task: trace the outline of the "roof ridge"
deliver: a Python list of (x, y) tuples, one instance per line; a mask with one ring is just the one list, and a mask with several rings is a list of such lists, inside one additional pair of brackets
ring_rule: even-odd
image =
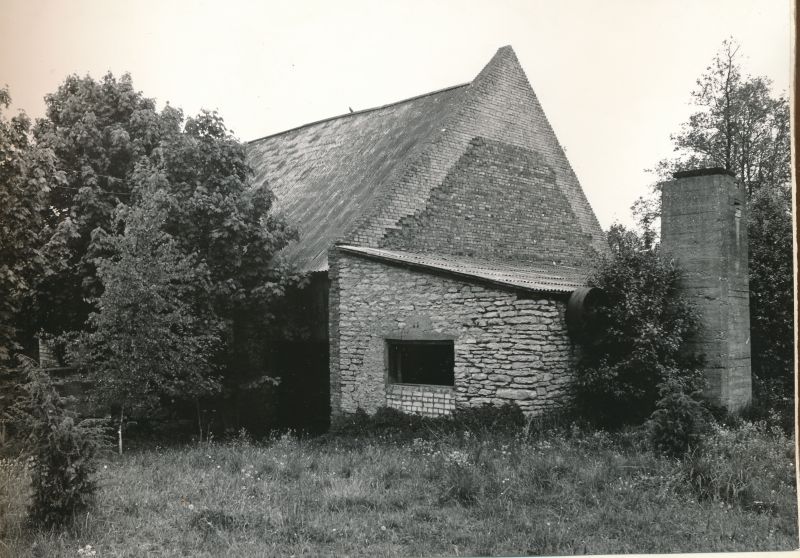
[(362, 114), (383, 109), (447, 91), (471, 85), (472, 81), (446, 87), (382, 105), (325, 118), (307, 123), (278, 132), (244, 142), (249, 145), (263, 140), (278, 136), (318, 124), (338, 119)]

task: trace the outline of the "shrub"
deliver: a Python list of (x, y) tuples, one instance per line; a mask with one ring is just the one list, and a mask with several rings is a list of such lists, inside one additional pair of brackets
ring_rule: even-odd
[(26, 446), (32, 455), (32, 470), (31, 479), (33, 491), (32, 502), (29, 509), (29, 519), (35, 524), (47, 527), (60, 525), (89, 506), (95, 490), (93, 475), (95, 468), (95, 456), (104, 443), (105, 435), (101, 420), (93, 419), (78, 421), (73, 413), (66, 409), (64, 399), (58, 394), (49, 376), (30, 361), (24, 360), (22, 366), (27, 382), (22, 386), (23, 396), (14, 405), (11, 412), (19, 431), (26, 436)]
[(699, 367), (700, 360), (686, 349), (686, 341), (695, 333), (698, 323), (696, 314), (686, 299), (680, 296), (678, 286), (680, 272), (673, 262), (663, 257), (647, 236), (641, 236), (615, 224), (608, 233), (611, 256), (600, 259), (589, 279), (590, 285), (602, 288), (608, 301), (598, 312), (598, 326), (584, 346), (577, 373), (575, 407), (578, 414), (598, 425), (608, 427), (642, 423), (653, 412), (660, 397), (658, 388), (670, 371), (684, 371), (690, 375)]
[(420, 416), (407, 414), (389, 407), (380, 407), (374, 414), (370, 415), (359, 407), (356, 412), (351, 414), (344, 414), (334, 418), (330, 428), (330, 433), (342, 436), (373, 436), (401, 434), (410, 435), (420, 430), (426, 419)]
[(359, 408), (355, 413), (337, 417), (331, 425), (330, 432), (335, 435), (344, 436), (388, 436), (404, 439), (410, 439), (422, 434), (442, 434), (467, 430), (477, 433), (492, 434), (519, 432), (525, 424), (525, 417), (517, 405), (510, 403), (499, 406), (488, 404), (478, 407), (457, 408), (450, 416), (429, 417), (411, 414), (389, 407), (379, 407), (372, 416)]
[(407, 431), (414, 432), (418, 431), (428, 424), (435, 422), (436, 419), (403, 412), (394, 408), (385, 406), (377, 409), (375, 413), (368, 419), (368, 423), (373, 430), (378, 433), (384, 433), (388, 431), (401, 432)]
[(697, 447), (701, 440), (703, 434), (707, 429), (707, 421), (709, 414), (699, 399), (700, 393), (696, 391), (687, 393), (686, 387), (673, 378), (662, 382), (659, 391), (661, 397), (657, 403), (656, 408), (647, 423), (647, 427), (651, 443), (656, 451), (674, 457), (682, 456), (693, 447)]
[(741, 418), (753, 421), (764, 421), (771, 426), (780, 426), (786, 434), (793, 432), (795, 423), (793, 387), (792, 382), (787, 382), (781, 378), (761, 378), (753, 375), (753, 390), (751, 404), (740, 412)]
[(512, 432), (519, 431), (525, 424), (525, 417), (519, 406), (513, 403), (507, 403), (499, 406), (487, 404), (477, 407), (466, 407), (456, 409), (452, 415), (452, 421), (456, 427), (476, 432)]

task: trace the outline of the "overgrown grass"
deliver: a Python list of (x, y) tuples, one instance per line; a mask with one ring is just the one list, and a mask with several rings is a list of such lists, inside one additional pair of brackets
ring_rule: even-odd
[(798, 547), (792, 444), (780, 431), (752, 424), (714, 429), (704, 451), (680, 460), (663, 458), (645, 450), (642, 433), (607, 434), (566, 427), (552, 430), (518, 429), (515, 433), (498, 435), (485, 430), (444, 429), (422, 421), (410, 431), (366, 428), (358, 438), (346, 432), (306, 441), (285, 436), (257, 445), (244, 438), (227, 443), (141, 450), (120, 457), (109, 455), (101, 462), (96, 506), (61, 532), (27, 529), (24, 525), (26, 467), (17, 461), (5, 461), (0, 468), (0, 553), (9, 556), (77, 556), (95, 551), (98, 556), (158, 556), (369, 555), (392, 556), (553, 554), (714, 551), (788, 550)]

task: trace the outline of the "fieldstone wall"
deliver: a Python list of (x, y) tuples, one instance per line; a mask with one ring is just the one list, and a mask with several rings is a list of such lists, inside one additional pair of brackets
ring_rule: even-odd
[[(564, 318), (567, 294), (520, 293), (412, 269), (340, 252), (333, 249), (329, 256), (331, 288), (330, 296), (331, 392), (332, 414), (352, 413), (360, 408), (370, 413), (387, 404), (427, 414), (447, 414), (453, 409), (445, 403), (452, 394), (453, 406), (478, 406), (486, 403), (501, 404), (514, 401), (529, 416), (562, 406), (569, 394), (573, 365), (578, 357), (577, 349), (568, 338)], [(455, 385), (451, 388), (437, 386), (409, 387), (389, 384), (386, 360), (386, 339), (423, 340), (453, 340)]]

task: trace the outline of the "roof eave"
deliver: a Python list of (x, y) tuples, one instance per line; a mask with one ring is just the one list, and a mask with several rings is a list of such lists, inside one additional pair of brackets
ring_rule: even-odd
[(427, 264), (420, 262), (414, 262), (371, 253), (362, 252), (351, 246), (336, 244), (334, 249), (367, 259), (377, 260), (401, 267), (413, 269), (421, 269), (434, 274), (457, 277), (462, 279), (466, 279), (472, 282), (489, 285), (516, 292), (541, 293), (559, 295), (567, 295), (584, 285), (556, 287), (526, 286), (480, 276)]

